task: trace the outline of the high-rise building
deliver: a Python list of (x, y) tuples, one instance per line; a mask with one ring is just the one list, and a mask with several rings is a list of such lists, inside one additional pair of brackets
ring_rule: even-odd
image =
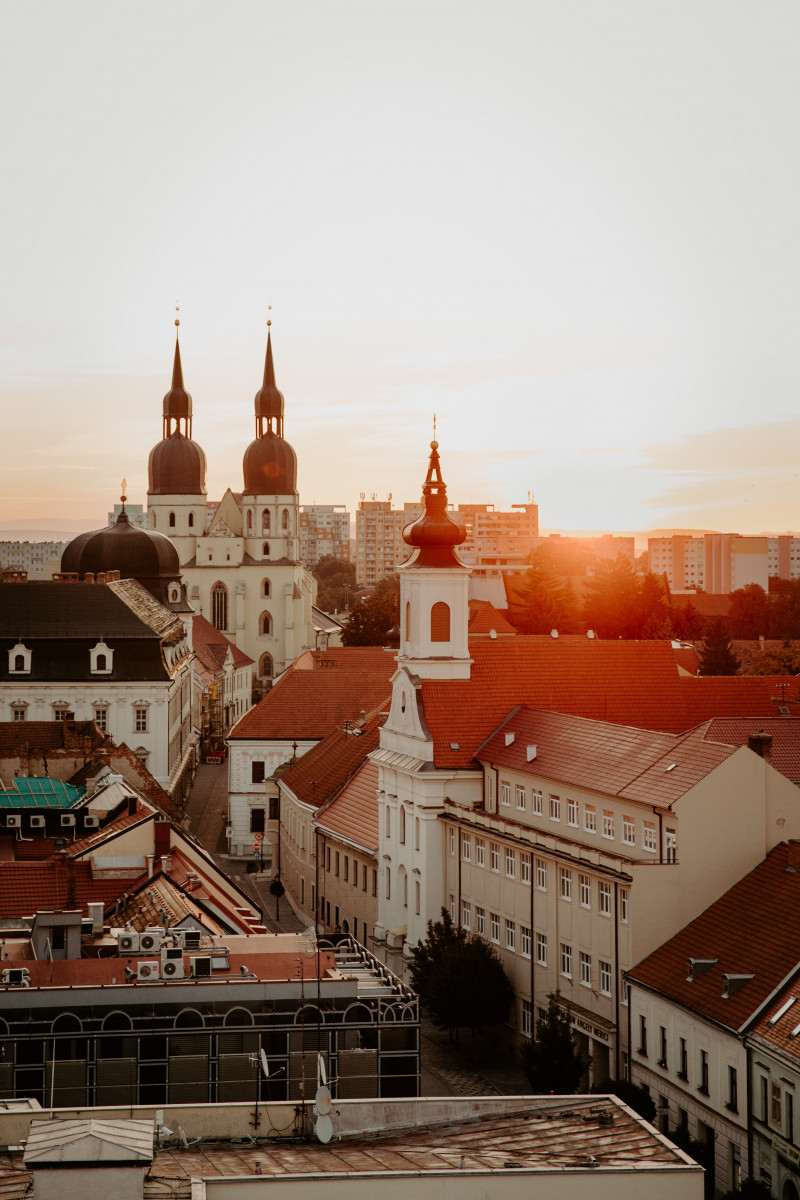
[(415, 520), (421, 511), (421, 504), (405, 504), (402, 510), (393, 510), (391, 493), (384, 502), (373, 497), (367, 501), (363, 492), (356, 515), (356, 546), (355, 561), (357, 582), (360, 586), (372, 587), (381, 579), (395, 572), (408, 555), (408, 548), (403, 541), (402, 532), (405, 525)]
[(27, 541), (2, 541), (0, 545), (0, 568), (25, 572), (29, 578), (42, 580), (49, 579), (60, 570), (61, 556), (68, 542), (50, 541), (35, 542)]
[(344, 505), (320, 505), (314, 504), (300, 506), (300, 560), (308, 567), (313, 567), (323, 558), (330, 556), (350, 562), (351, 546), (350, 528), (351, 518)]
[(709, 533), (699, 537), (676, 535), (648, 540), (649, 567), (652, 572), (666, 575), (671, 589), (678, 592), (700, 589), (710, 593), (721, 594), (729, 593), (749, 584), (756, 584), (767, 590), (770, 578), (793, 579), (800, 578), (800, 538), (791, 535), (767, 536), (744, 536), (734, 533)]

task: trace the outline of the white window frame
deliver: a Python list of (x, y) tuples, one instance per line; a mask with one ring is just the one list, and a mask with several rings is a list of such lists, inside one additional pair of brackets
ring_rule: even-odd
[(658, 849), (658, 834), (657, 823), (648, 819), (644, 819), (642, 826), (642, 848), (648, 852), (657, 853)]
[(506, 949), (513, 951), (516, 949), (516, 923), (506, 918), (505, 923)]
[(547, 967), (547, 935), (542, 933), (536, 932), (536, 961), (539, 966)]
[(579, 806), (578, 801), (573, 798), (568, 798), (567, 804), (568, 806), (568, 825), (575, 828), (579, 827)]
[(524, 785), (516, 784), (516, 808), (521, 811), (525, 811), (526, 807), (526, 791)]
[(485, 839), (481, 837), (476, 837), (475, 841), (476, 853), (476, 864), (481, 867), (485, 866)]
[[(455, 830), (452, 826), (449, 830), (449, 855), (454, 858), (455, 855)], [(389, 831), (388, 824), (389, 810), (387, 807), (387, 837), (388, 835)]]
[(599, 967), (600, 989), (601, 994), (607, 995), (611, 995), (611, 964), (600, 959)]
[(579, 951), (579, 959), (580, 985), (591, 988), (592, 984), (592, 962), (591, 955), (583, 951)]
[(149, 732), (149, 723), (148, 719), (149, 705), (138, 703), (134, 703), (133, 708), (133, 730), (137, 733), (145, 733)]
[(599, 881), (598, 886), (598, 910), (601, 915), (611, 917), (611, 884), (603, 881)]
[(498, 944), (500, 943), (500, 919), (498, 914), (490, 912), (490, 939), (493, 943)]
[(635, 820), (627, 815), (623, 815), (622, 836), (622, 842), (626, 845), (635, 846)]
[(462, 926), (466, 931), (470, 931), (471, 927), (471, 906), (469, 902), (462, 900), (462, 905), (461, 920)]
[(604, 809), (602, 815), (602, 837), (611, 840), (615, 838), (615, 823), (613, 811)]
[(500, 868), (500, 851), (499, 844), (491, 840), (490, 845), (490, 870), (499, 874)]
[(531, 788), (532, 812), (533, 815), (543, 815), (543, 794), (541, 789)]
[(525, 925), (520, 925), (520, 953), (525, 957), (530, 958), (531, 954), (531, 928)]
[(559, 868), (559, 898), (565, 901), (571, 901), (572, 897), (572, 871), (568, 868), (561, 866)]
[(547, 860), (536, 858), (536, 885), (538, 890), (545, 892), (547, 891)]
[(549, 816), (551, 821), (560, 822), (561, 818), (561, 803), (560, 796), (555, 794), (549, 794)]
[(619, 897), (620, 895), (620, 918), (623, 923), (628, 923), (629, 919), (629, 888), (620, 888)]
[(591, 804), (584, 804), (584, 831), (594, 833), (597, 831), (596, 812), (595, 806)]
[(485, 911), (483, 908), (476, 905), (475, 913), (476, 919), (476, 933), (481, 936), (485, 936)]
[(572, 946), (566, 943), (561, 943), (560, 948), (560, 974), (566, 978), (572, 979)]
[(531, 1002), (522, 998), (521, 1005), (521, 1032), (523, 1036), (532, 1037), (532, 1009)]
[(522, 884), (531, 885), (531, 857), (530, 853), (520, 851), (520, 876)]
[(591, 909), (591, 876), (581, 873), (579, 875), (579, 885), (580, 905), (585, 908)]
[(511, 807), (511, 786), (510, 782), (501, 779), (500, 786), (500, 804), (504, 807)]
[(467, 833), (462, 833), (462, 860), (465, 862), (471, 862), (471, 836)]
[(514, 849), (510, 847), (506, 847), (505, 852), (505, 873), (506, 877), (512, 879), (516, 878), (516, 854)]

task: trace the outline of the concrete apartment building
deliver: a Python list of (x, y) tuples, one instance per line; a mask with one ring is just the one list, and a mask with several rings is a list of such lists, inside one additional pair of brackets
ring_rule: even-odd
[(648, 539), (649, 566), (652, 572), (666, 575), (671, 589), (676, 592), (689, 591), (699, 588), (709, 593), (725, 594), (750, 584), (757, 584), (767, 591), (770, 578), (800, 579), (800, 538), (789, 535), (756, 537), (733, 534), (712, 533), (699, 537), (679, 535)]
[(391, 494), (384, 502), (373, 497), (367, 501), (363, 492), (356, 515), (355, 560), (357, 585), (365, 587), (374, 587), (380, 579), (395, 572), (408, 555), (408, 548), (402, 539), (402, 531), (407, 524), (416, 519), (420, 512), (420, 504), (405, 504), (402, 510), (393, 510)]
[(29, 578), (40, 580), (49, 579), (60, 570), (60, 561), (64, 550), (69, 543), (57, 541), (0, 541), (0, 568), (25, 572)]
[(299, 546), (299, 559), (305, 566), (310, 568), (316, 565), (322, 558), (330, 556), (349, 562), (351, 555), (351, 516), (344, 505), (300, 505)]

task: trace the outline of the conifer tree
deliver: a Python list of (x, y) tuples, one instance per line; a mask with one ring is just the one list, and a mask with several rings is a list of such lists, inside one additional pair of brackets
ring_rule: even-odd
[(530, 1081), (534, 1093), (573, 1094), (588, 1066), (588, 1059), (575, 1043), (572, 1034), (569, 1015), (559, 1004), (558, 994), (550, 995), (548, 1007), (543, 1016), (537, 1021), (535, 1041), (524, 1043), (522, 1050), (522, 1066)]
[(732, 650), (728, 628), (722, 618), (717, 617), (708, 620), (699, 653), (699, 666), (700, 674), (706, 676), (711, 675), (724, 676), (737, 675), (741, 663)]

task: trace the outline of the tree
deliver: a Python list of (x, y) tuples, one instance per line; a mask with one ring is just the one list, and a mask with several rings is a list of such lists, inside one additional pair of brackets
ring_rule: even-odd
[(463, 1026), (472, 1030), (505, 1022), (513, 999), (513, 990), (500, 960), (490, 946), (480, 938), (455, 925), (449, 913), (443, 907), (441, 921), (428, 921), (426, 942), (418, 942), (411, 952), (410, 979), (421, 1001), (439, 1027), (447, 1029), (451, 1037)]
[(579, 627), (579, 616), (573, 591), (559, 564), (557, 551), (546, 544), (537, 549), (531, 557), (529, 567), (510, 596), (509, 615), (511, 622), (521, 634), (540, 634), (549, 633), (555, 628), (562, 632), (575, 632)]
[(777, 649), (764, 650), (753, 654), (747, 666), (742, 670), (742, 674), (753, 675), (800, 675), (800, 649), (796, 648), (787, 640)]
[(694, 641), (702, 635), (705, 624), (705, 619), (693, 604), (689, 600), (685, 606), (674, 605), (670, 613), (675, 636), (681, 640)]
[(399, 625), (400, 615), (400, 584), (398, 575), (394, 574), (379, 581), (371, 595), (360, 605), (354, 608), (342, 636), (342, 641), (344, 646), (385, 645), (387, 633), (393, 627)]
[(769, 584), (770, 628), (774, 636), (786, 639), (800, 639), (800, 580), (790, 580), (771, 578)]
[(750, 639), (769, 635), (771, 628), (770, 602), (766, 592), (758, 584), (749, 584), (731, 593), (728, 615), (728, 624), (733, 637)]
[(312, 573), (318, 582), (317, 606), (325, 612), (337, 612), (347, 609), (349, 599), (354, 595), (356, 580), (355, 565), (349, 562), (332, 556), (325, 556), (312, 568)]
[(569, 1015), (559, 1004), (558, 994), (550, 995), (548, 1007), (544, 1015), (537, 1021), (536, 1040), (524, 1044), (522, 1050), (522, 1066), (530, 1081), (534, 1093), (573, 1094), (588, 1067), (588, 1059), (573, 1039)]
[(740, 665), (740, 661), (732, 650), (727, 626), (720, 616), (709, 620), (706, 625), (704, 638), (699, 651), (699, 674), (704, 675), (737, 675)]
[(642, 620), (640, 600), (640, 584), (633, 567), (625, 555), (620, 552), (614, 561), (602, 561), (598, 566), (594, 577), (586, 585), (583, 613), (585, 626), (592, 629), (602, 638), (634, 638), (640, 635)]

